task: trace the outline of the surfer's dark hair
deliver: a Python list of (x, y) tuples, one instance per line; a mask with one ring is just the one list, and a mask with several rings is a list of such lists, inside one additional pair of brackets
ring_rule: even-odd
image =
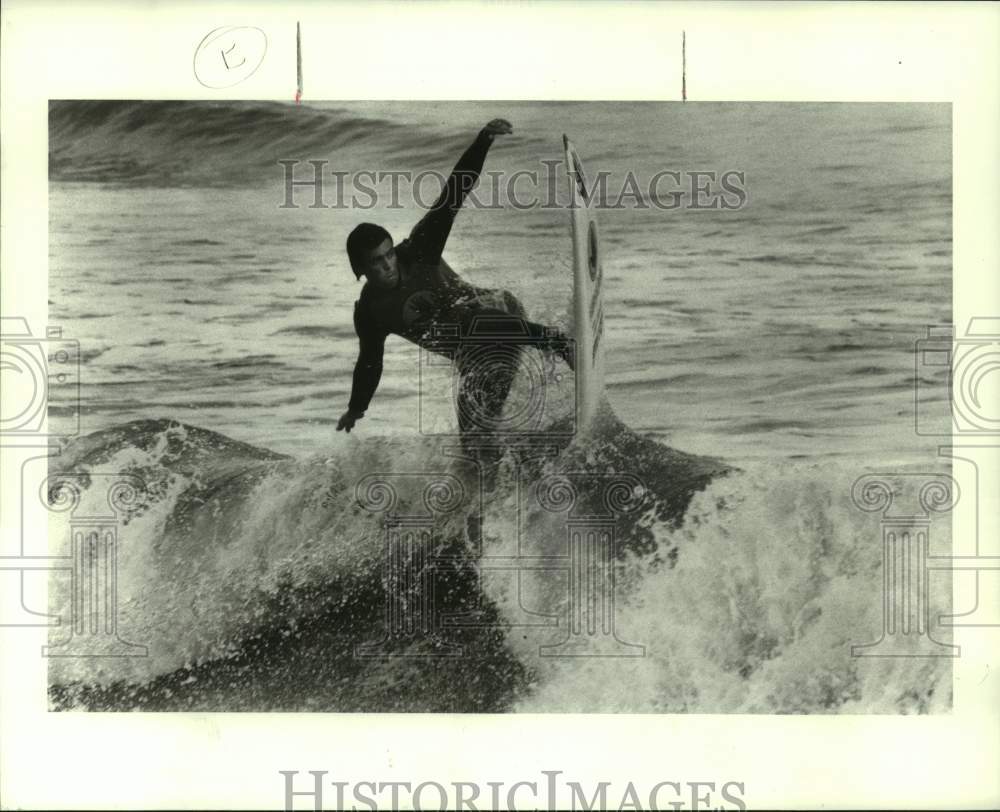
[(357, 279), (365, 270), (363, 263), (366, 254), (379, 246), (387, 239), (391, 239), (391, 235), (381, 226), (370, 223), (362, 223), (354, 228), (349, 235), (346, 242), (346, 248), (352, 269)]

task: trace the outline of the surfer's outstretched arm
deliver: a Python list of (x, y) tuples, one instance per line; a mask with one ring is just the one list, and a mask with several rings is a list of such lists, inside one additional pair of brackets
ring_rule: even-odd
[(387, 336), (358, 329), (358, 318), (355, 322), (359, 338), (359, 355), (354, 368), (352, 383), (352, 391), (348, 409), (338, 421), (337, 430), (345, 430), (349, 433), (356, 421), (364, 415), (379, 384), (383, 367), (384, 342)]
[(439, 197), (431, 209), (414, 228), (410, 236), (410, 242), (416, 256), (427, 262), (435, 262), (440, 259), (451, 230), (454, 219), (467, 196), (477, 183), (485, 161), (486, 155), (496, 135), (512, 133), (512, 126), (506, 120), (497, 118), (491, 121), (481, 130), (476, 139), (462, 155), (452, 171)]

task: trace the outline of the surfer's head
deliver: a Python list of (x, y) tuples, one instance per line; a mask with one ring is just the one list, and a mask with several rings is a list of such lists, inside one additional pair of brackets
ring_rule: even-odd
[(394, 287), (398, 281), (398, 273), (396, 253), (391, 235), (383, 227), (370, 223), (362, 223), (353, 230), (348, 237), (346, 245), (351, 267), (358, 279), (363, 275), (377, 287)]

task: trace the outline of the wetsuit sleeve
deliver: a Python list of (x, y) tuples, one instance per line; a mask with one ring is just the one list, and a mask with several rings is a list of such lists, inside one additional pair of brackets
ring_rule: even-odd
[(358, 302), (355, 307), (354, 319), (355, 327), (359, 340), (359, 355), (354, 369), (349, 409), (360, 414), (366, 411), (380, 381), (383, 365), (384, 342), (387, 336), (369, 325)]
[(459, 159), (434, 205), (415, 227), (411, 233), (410, 240), (416, 258), (426, 262), (436, 262), (441, 257), (456, 215), (468, 194), (477, 183), (493, 138), (483, 130)]

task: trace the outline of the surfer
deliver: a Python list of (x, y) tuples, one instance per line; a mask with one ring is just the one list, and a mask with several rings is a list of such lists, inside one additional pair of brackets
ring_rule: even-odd
[[(558, 331), (527, 320), (523, 305), (508, 291), (473, 287), (459, 276), (441, 256), (457, 213), (478, 179), (495, 136), (513, 133), (511, 123), (499, 118), (488, 122), (458, 161), (436, 202), (403, 242), (395, 244), (390, 233), (377, 224), (361, 223), (348, 235), (346, 249), (355, 278), (367, 278), (354, 310), (354, 323), (359, 343), (348, 410), (340, 417), (336, 429), (349, 432), (366, 411), (382, 377), (384, 343), (389, 334), (396, 334), (426, 349), (444, 355), (456, 364), (460, 378), (457, 407), (460, 432), (464, 438), (471, 432), (489, 432), (496, 427), (516, 371), (520, 347), (527, 344), (559, 356), (572, 368), (572, 344)], [(482, 352), (484, 327), (490, 345), (503, 348), (497, 352)]]

